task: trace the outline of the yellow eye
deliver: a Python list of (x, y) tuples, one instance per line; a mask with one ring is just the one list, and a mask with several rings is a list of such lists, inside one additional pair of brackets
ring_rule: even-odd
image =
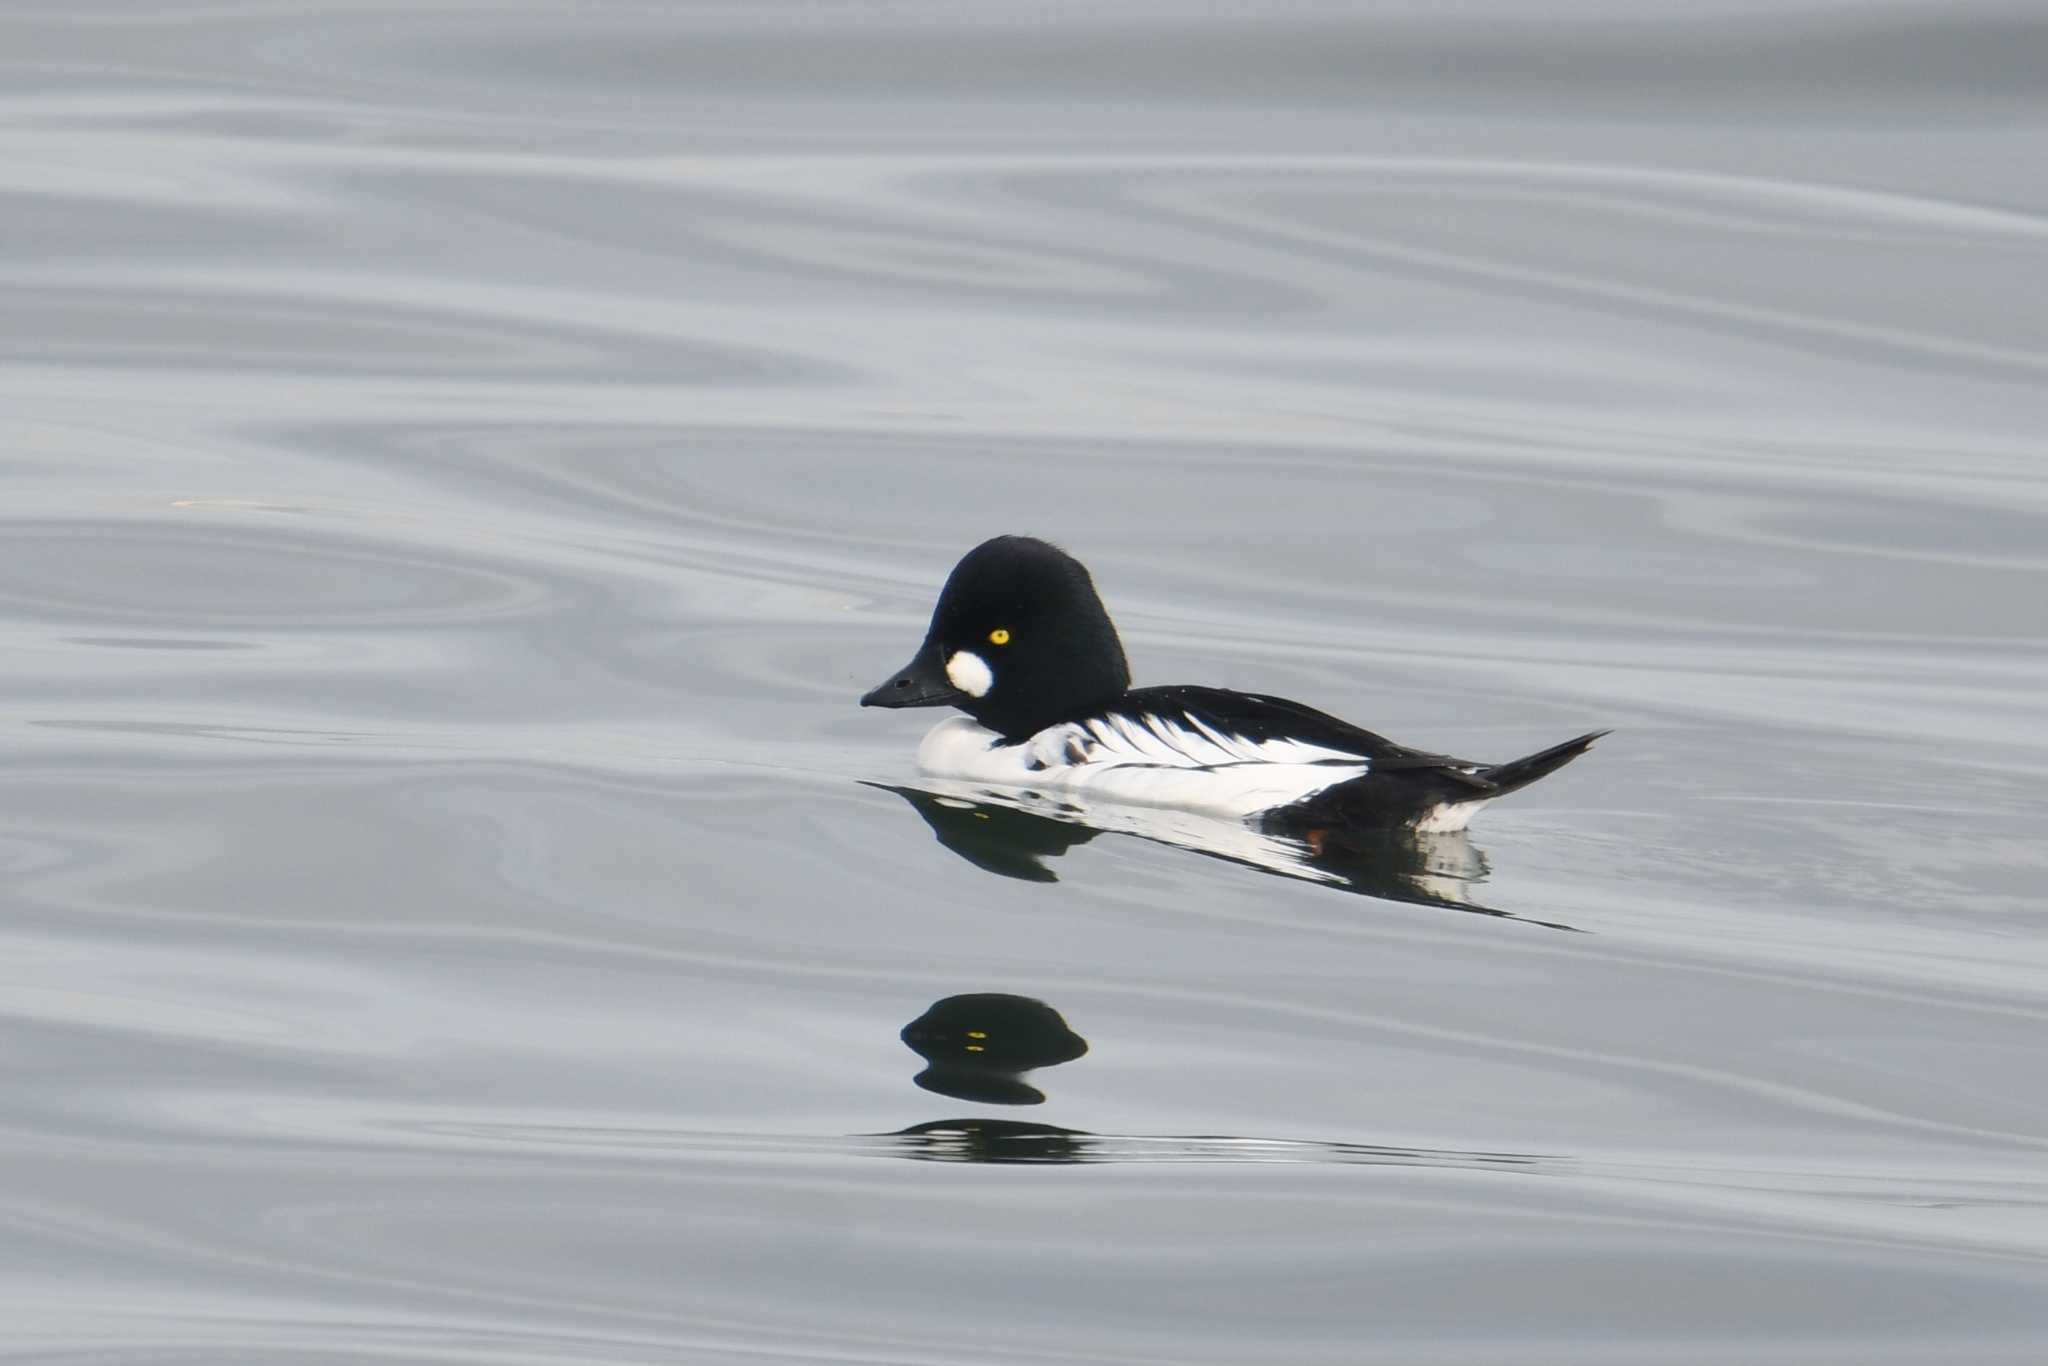
[(998, 646), (1006, 645), (1010, 639), (1010, 632), (1004, 628), (997, 628), (990, 633), (988, 638), (991, 643)]

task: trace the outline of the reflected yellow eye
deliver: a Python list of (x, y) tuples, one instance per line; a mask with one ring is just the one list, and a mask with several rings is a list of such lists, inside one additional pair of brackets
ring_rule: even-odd
[(988, 638), (991, 643), (998, 646), (1006, 645), (1010, 639), (1010, 632), (1004, 628), (997, 628), (990, 633)]

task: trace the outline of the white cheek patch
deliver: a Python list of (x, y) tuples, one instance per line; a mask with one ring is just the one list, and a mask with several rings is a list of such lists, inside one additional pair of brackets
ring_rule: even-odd
[(993, 685), (993, 674), (989, 666), (980, 656), (968, 651), (957, 651), (946, 662), (946, 674), (949, 681), (959, 691), (977, 699), (985, 696)]

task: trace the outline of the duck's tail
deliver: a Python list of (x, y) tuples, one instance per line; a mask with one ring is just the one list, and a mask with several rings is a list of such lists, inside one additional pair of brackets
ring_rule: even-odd
[(1478, 775), (1495, 785), (1493, 796), (1503, 795), (1522, 788), (1555, 771), (1587, 751), (1599, 739), (1609, 734), (1612, 730), (1599, 730), (1527, 756), (1479, 770)]

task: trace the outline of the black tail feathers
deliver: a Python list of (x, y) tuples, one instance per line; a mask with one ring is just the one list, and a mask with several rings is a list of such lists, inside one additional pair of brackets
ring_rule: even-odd
[(1598, 739), (1610, 734), (1611, 730), (1598, 730), (1527, 756), (1480, 770), (1480, 775), (1496, 786), (1495, 795), (1502, 795), (1519, 789), (1555, 771), (1587, 751)]

